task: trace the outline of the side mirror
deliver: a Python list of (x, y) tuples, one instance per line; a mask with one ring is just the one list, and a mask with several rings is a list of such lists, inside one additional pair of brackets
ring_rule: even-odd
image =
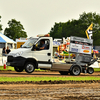
[(36, 49), (36, 45), (33, 45), (32, 50), (33, 51)]

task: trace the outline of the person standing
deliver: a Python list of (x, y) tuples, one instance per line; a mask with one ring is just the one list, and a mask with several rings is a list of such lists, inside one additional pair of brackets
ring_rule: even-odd
[(58, 58), (59, 56), (58, 50), (57, 49), (54, 53), (54, 58)]
[(93, 59), (96, 59), (96, 53), (94, 51), (93, 55)]
[(10, 50), (11, 51), (7, 45), (6, 53), (9, 54)]
[(7, 52), (6, 53), (6, 48), (4, 47), (2, 51), (2, 55), (5, 56), (6, 56)]
[(54, 58), (62, 58), (64, 57), (60, 55), (57, 49), (54, 53)]

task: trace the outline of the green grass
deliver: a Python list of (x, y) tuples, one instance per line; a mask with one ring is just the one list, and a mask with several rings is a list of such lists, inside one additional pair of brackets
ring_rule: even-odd
[[(17, 78), (13, 77), (0, 77), (0, 83), (2, 81), (6, 82), (4, 81), (10, 82), (15, 81), (13, 82), (22, 81), (42, 81), (40, 80), (45, 81), (47, 81), (52, 80), (50, 81), (59, 80), (63, 80), (61, 81), (66, 80), (72, 80), (79, 81), (84, 80), (82, 81), (87, 80), (100, 80), (100, 77), (87, 76), (79, 77), (75, 76), (71, 76), (69, 77), (15, 77)], [(0, 68), (0, 70), (10, 70), (14, 71), (14, 68), (10, 66), (7, 67), (7, 69), (3, 69), (2, 65)], [(94, 71), (100, 71), (100, 68), (95, 68)], [(35, 71), (46, 71), (44, 70), (36, 69)]]
[[(7, 70), (15, 71), (14, 68), (15, 67), (7, 66), (6, 65), (6, 69), (3, 68), (5, 67), (1, 66), (0, 65), (0, 70)], [(35, 69), (35, 71), (40, 71), (38, 72), (42, 71), (43, 72), (48, 71), (46, 70)]]
[[(3, 66), (0, 66), (0, 70), (7, 70), (15, 71), (14, 68), (15, 67), (7, 66), (6, 65), (6, 69), (3, 68)], [(35, 69), (35, 71), (44, 71), (44, 72), (49, 70), (45, 70)], [(100, 68), (94, 68), (94, 71), (100, 71)]]
[(95, 73), (96, 71), (100, 71), (100, 68), (94, 68)]
[(90, 76), (84, 77), (75, 77), (71, 76), (73, 77), (15, 77), (17, 78), (13, 77), (0, 77), (0, 83), (2, 81), (6, 82), (5, 81), (10, 82), (14, 81), (12, 82), (23, 81), (42, 81), (40, 80), (45, 81), (47, 81), (52, 80), (50, 81), (58, 80), (56, 81), (61, 80), (65, 80), (63, 81), (68, 80), (72, 80), (79, 81), (84, 80), (82, 81), (87, 80), (100, 80), (100, 77), (88, 77)]
[(3, 68), (5, 67), (1, 66), (0, 65), (0, 70), (8, 70), (14, 71), (14, 67), (8, 66), (6, 66), (6, 69)]

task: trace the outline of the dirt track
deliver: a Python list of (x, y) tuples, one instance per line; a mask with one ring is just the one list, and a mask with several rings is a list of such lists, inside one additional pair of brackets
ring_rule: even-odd
[[(42, 76), (47, 77), (45, 76), (54, 77), (72, 77), (70, 74), (66, 75), (60, 75), (60, 73), (58, 72), (34, 72), (30, 74), (29, 74), (25, 72), (20, 72), (20, 73), (13, 71), (0, 71), (0, 77), (3, 76), (7, 77), (5, 76), (10, 77), (44, 77)], [(82, 73), (78, 76), (73, 76), (75, 77), (79, 77), (82, 76), (80, 77), (85, 76), (89, 76), (100, 77), (100, 72), (95, 72), (92, 74), (88, 74)]]
[(80, 84), (49, 84), (41, 85), (33, 84), (35, 85), (31, 84), (27, 84), (11, 85), (13, 84), (5, 85), (0, 85), (0, 100), (100, 100), (100, 83), (97, 83), (93, 84), (95, 83), (89, 84), (84, 83)]
[[(60, 84), (34, 84), (30, 83), (26, 84), (10, 84), (12, 83), (8, 84), (0, 84), (0, 100), (100, 100), (100, 79), (99, 81), (89, 82), (79, 82), (81, 83), (76, 82), (72, 82)], [(12, 77), (38, 77), (46, 76), (55, 77), (72, 77), (69, 75), (61, 75), (57, 72), (33, 72), (32, 74), (28, 74), (25, 72), (20, 73), (9, 71), (0, 71), (0, 77), (2, 76), (7, 77), (5, 76)], [(76, 77), (91, 76), (100, 77), (100, 72), (96, 72), (91, 75), (89, 74), (82, 74), (79, 76), (74, 76)]]

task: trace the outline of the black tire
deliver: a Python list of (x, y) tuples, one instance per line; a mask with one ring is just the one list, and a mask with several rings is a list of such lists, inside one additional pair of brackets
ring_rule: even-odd
[(18, 72), (22, 72), (23, 70), (23, 68), (18, 67), (14, 67), (15, 71)]
[(91, 67), (89, 67), (87, 71), (90, 75), (91, 74), (94, 73), (94, 69)]
[(25, 65), (25, 70), (27, 73), (31, 73), (35, 70), (35, 66), (34, 63), (30, 62), (27, 62)]
[(60, 71), (58, 72), (62, 75), (68, 75), (68, 71)]
[(81, 71), (80, 67), (78, 66), (73, 66), (73, 67), (70, 73), (72, 75), (76, 75), (74, 76), (80, 75)]

